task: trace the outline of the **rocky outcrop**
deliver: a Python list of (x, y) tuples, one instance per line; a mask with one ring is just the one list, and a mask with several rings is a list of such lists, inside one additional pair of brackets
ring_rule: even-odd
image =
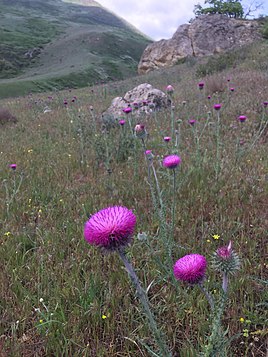
[(117, 97), (113, 99), (111, 104), (109, 108), (102, 114), (102, 118), (104, 122), (116, 121), (119, 119), (125, 118), (127, 114), (132, 113), (132, 115), (149, 114), (152, 112), (160, 110), (162, 108), (166, 108), (171, 105), (171, 100), (165, 93), (160, 90), (155, 88), (151, 85), (147, 83), (143, 83), (133, 89), (129, 91), (122, 97)]
[(191, 56), (204, 56), (222, 52), (252, 42), (261, 37), (259, 31), (259, 25), (257, 21), (230, 18), (224, 15), (215, 14), (213, 15), (202, 15), (198, 17), (189, 24), (181, 25), (177, 30), (171, 39), (158, 41), (151, 44), (146, 48), (139, 63), (138, 70), (140, 74), (146, 73), (154, 69), (175, 65), (181, 59)]

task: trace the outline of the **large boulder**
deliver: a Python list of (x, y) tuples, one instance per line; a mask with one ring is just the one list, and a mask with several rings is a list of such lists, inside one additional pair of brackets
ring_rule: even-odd
[(160, 110), (162, 108), (166, 108), (171, 105), (171, 101), (169, 97), (162, 91), (153, 87), (153, 86), (147, 83), (143, 83), (133, 89), (129, 91), (122, 97), (117, 97), (113, 99), (110, 106), (102, 115), (104, 122), (107, 121), (116, 120), (124, 118), (127, 114), (127, 112), (131, 112), (133, 114), (138, 116), (142, 114), (142, 113), (149, 114), (152, 112)]
[(258, 22), (253, 20), (236, 19), (227, 17), (226, 15), (214, 14), (202, 15), (198, 17), (189, 24), (181, 25), (177, 30), (171, 39), (158, 41), (151, 44), (145, 49), (138, 66), (138, 72), (142, 74), (161, 67), (166, 67), (175, 65), (181, 59), (191, 56), (199, 57), (214, 54), (247, 44), (261, 37)]

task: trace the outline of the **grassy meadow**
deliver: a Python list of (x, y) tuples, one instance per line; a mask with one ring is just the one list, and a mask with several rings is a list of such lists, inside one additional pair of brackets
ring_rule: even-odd
[[(267, 227), (267, 175), (268, 107), (262, 104), (268, 100), (268, 41), (237, 50), (237, 56), (229, 63), (216, 56), (211, 64), (189, 60), (180, 65), (123, 81), (100, 86), (39, 94), (1, 100), (0, 107), (6, 108), (18, 119), (17, 123), (2, 123), (0, 157), (1, 173), (0, 302), (0, 356), (70, 356), (97, 357), (150, 356), (145, 344), (156, 350), (155, 344), (134, 289), (120, 260), (115, 253), (105, 254), (85, 242), (83, 235), (84, 225), (90, 215), (108, 206), (122, 205), (132, 209), (137, 218), (135, 237), (127, 252), (147, 293), (158, 324), (165, 336), (174, 357), (198, 356), (211, 331), (210, 307), (199, 288), (175, 281), (173, 277), (172, 264), (185, 254), (198, 253), (207, 257), (209, 263), (205, 285), (217, 302), (221, 291), (221, 277), (212, 268), (210, 263), (212, 252), (231, 241), (241, 260), (241, 268), (231, 280), (228, 301), (223, 317), (223, 325), (230, 342), (226, 356), (267, 356), (268, 321), (267, 310)], [(137, 119), (132, 113), (127, 118), (123, 127), (116, 122), (103, 122), (100, 115), (110, 104), (112, 99), (146, 81), (162, 91), (168, 85), (173, 85), (172, 107)], [(147, 162), (142, 141), (133, 134), (133, 129), (138, 122), (144, 124), (148, 133), (144, 147), (153, 151), (153, 161), (165, 210), (164, 220), (169, 228), (172, 217), (172, 203), (176, 203), (174, 240), (163, 237), (154, 190), (150, 190)], [(176, 174), (176, 185), (174, 194), (172, 172), (162, 166), (162, 157), (176, 152), (182, 160)], [(217, 103), (223, 104), (217, 113), (212, 106)], [(172, 262), (167, 258), (166, 249), (171, 249)], [(172, 136), (171, 142), (164, 142), (163, 136)], [(237, 119), (241, 115), (248, 117), (243, 123)], [(199, 90), (198, 83), (204, 81), (204, 90)], [(16, 170), (10, 169), (9, 164), (17, 164)], [(193, 126), (188, 123), (191, 119), (197, 120)], [(210, 75), (203, 74), (207, 65)], [(202, 71), (203, 77), (196, 76)]]

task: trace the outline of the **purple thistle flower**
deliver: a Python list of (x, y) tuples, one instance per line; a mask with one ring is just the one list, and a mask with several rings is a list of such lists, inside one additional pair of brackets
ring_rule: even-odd
[(210, 94), (209, 96), (208, 94), (207, 99), (209, 99), (210, 101), (211, 97)]
[(240, 117), (238, 118), (241, 123), (246, 122), (244, 121), (248, 118), (244, 115), (240, 115), (242, 116), (238, 116)]
[(190, 255), (186, 255), (178, 260), (175, 264), (173, 269), (175, 278), (182, 281), (187, 282), (191, 284), (196, 284), (202, 281), (204, 278), (207, 265), (207, 262), (205, 257), (201, 255), (197, 254), (188, 254)]
[(264, 107), (267, 107), (268, 105), (268, 101), (264, 101), (263, 104)]
[(234, 92), (234, 88), (233, 87), (229, 89), (231, 90), (229, 91)]
[(16, 164), (10, 164), (9, 166), (12, 170), (16, 170), (17, 166)]
[(120, 120), (119, 123), (121, 126), (125, 126), (124, 125), (126, 121), (124, 120)]
[(195, 126), (194, 125), (196, 122), (196, 120), (194, 119), (192, 119), (188, 121), (191, 126)]
[(174, 91), (174, 87), (172, 85), (168, 85), (166, 88), (166, 90), (168, 94), (172, 94)]
[(198, 86), (201, 91), (204, 87), (204, 82), (199, 82), (198, 85)]
[(214, 104), (214, 109), (216, 110), (220, 110), (222, 105), (220, 104)]
[(134, 109), (138, 109), (139, 107), (139, 103), (135, 102), (133, 104)]
[(166, 156), (163, 161), (163, 166), (170, 169), (175, 169), (181, 162), (181, 158), (179, 156), (175, 155), (168, 155), (170, 156)]
[(227, 260), (231, 258), (232, 249), (232, 245), (231, 240), (228, 245), (229, 246), (223, 246), (225, 247), (218, 248), (216, 252), (218, 257), (224, 260)]
[(165, 138), (164, 136), (164, 141), (167, 142), (169, 142), (171, 139), (171, 137), (167, 136)]
[(101, 210), (90, 217), (90, 218), (86, 223), (84, 229), (84, 235), (85, 239), (89, 244), (99, 246), (111, 251), (118, 249), (127, 245), (131, 242), (135, 227), (136, 221), (136, 217), (131, 210), (125, 207), (121, 206), (113, 206)]
[(131, 107), (127, 107), (122, 109), (124, 113), (128, 114), (132, 112), (132, 108)]
[(144, 132), (145, 127), (144, 124), (138, 124), (134, 127), (136, 128), (134, 129), (136, 133), (139, 133)]

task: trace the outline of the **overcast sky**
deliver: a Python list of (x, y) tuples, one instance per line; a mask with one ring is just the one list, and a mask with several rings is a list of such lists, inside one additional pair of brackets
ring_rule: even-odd
[[(174, 33), (177, 29), (179, 25), (186, 23), (192, 18), (194, 18), (194, 12), (193, 14), (194, 5), (199, 2), (202, 6), (204, 4), (204, 0), (95, 0), (105, 7), (126, 20), (148, 36), (155, 40), (171, 38)], [(268, 0), (261, 1), (266, 4), (260, 12), (262, 14), (268, 14)], [(242, 1), (243, 6), (244, 4), (252, 2), (251, 0)]]

